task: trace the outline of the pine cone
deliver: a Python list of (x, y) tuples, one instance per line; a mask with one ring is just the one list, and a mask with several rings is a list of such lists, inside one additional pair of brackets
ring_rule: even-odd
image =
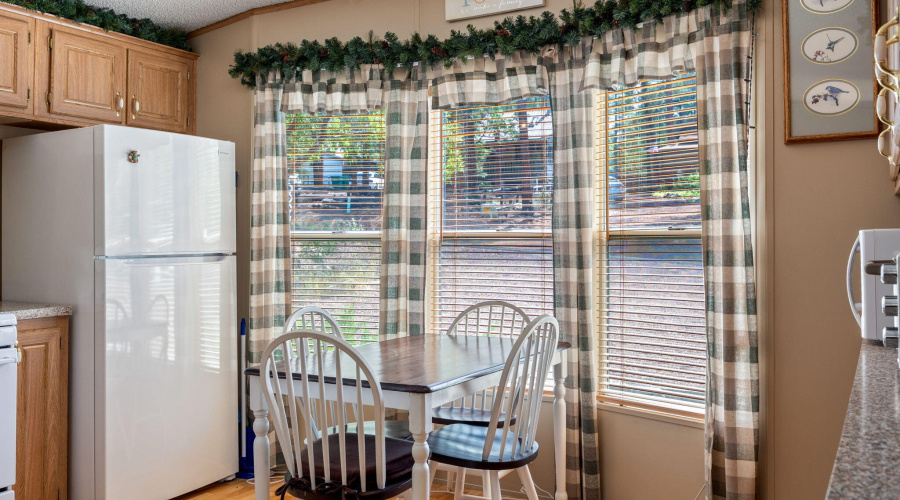
[(390, 48), (390, 44), (385, 40), (382, 40), (381, 43), (383, 49), (386, 49)]
[(432, 53), (442, 58), (444, 58), (449, 57), (449, 53), (441, 47), (440, 46), (436, 46), (431, 49)]
[(510, 32), (508, 30), (500, 28), (502, 29), (498, 30), (497, 34), (502, 37), (508, 37), (510, 36)]
[(574, 31), (575, 27), (573, 24), (565, 24), (559, 28), (559, 32), (563, 35), (566, 35)]
[(382, 64), (382, 62), (381, 58), (376, 58), (375, 61), (376, 64)]
[(329, 53), (328, 50), (324, 50), (324, 49), (319, 52), (319, 57), (324, 58), (328, 57)]
[(282, 58), (284, 64), (288, 64), (289, 60), (289, 53), (286, 51), (281, 51), (279, 54)]

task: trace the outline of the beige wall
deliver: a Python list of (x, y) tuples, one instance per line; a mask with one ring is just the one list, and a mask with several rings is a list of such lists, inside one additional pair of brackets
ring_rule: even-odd
[(854, 377), (859, 347), (858, 328), (849, 311), (843, 278), (850, 246), (858, 229), (900, 227), (900, 198), (894, 197), (884, 160), (876, 153), (874, 140), (865, 140), (784, 146), (780, 3), (766, 2), (764, 48), (767, 58), (766, 94), (772, 97), (765, 113), (770, 157), (766, 169), (768, 177), (771, 266), (770, 320), (773, 327), (769, 337), (770, 386), (772, 453), (774, 472), (775, 498), (797, 500), (824, 498)]
[[(763, 490), (771, 497), (788, 500), (824, 497), (849, 395), (859, 344), (856, 326), (847, 309), (842, 280), (848, 250), (856, 231), (863, 228), (900, 227), (900, 199), (893, 196), (883, 163), (872, 140), (785, 146), (783, 142), (781, 31), (780, 3), (767, 0), (759, 27), (755, 136), (758, 147), (759, 245), (763, 371)], [(456, 23), (444, 23), (442, 0), (334, 0), (255, 17), (193, 39), (192, 43), (201, 56), (199, 63), (198, 134), (237, 142), (239, 181), (239, 220), (249, 221), (250, 149), (252, 145), (252, 94), (226, 75), (235, 49), (251, 50), (269, 43), (365, 35), (371, 28), (377, 34), (392, 30), (403, 38), (415, 31), (444, 35), (471, 22), (482, 27), (493, 23), (491, 17)], [(603, 495), (614, 500), (649, 498), (694, 499), (703, 481), (703, 432), (700, 426), (647, 417), (639, 412), (601, 410)], [(241, 316), (247, 317), (249, 223), (239, 226)], [(541, 488), (552, 490), (552, 463), (548, 446), (533, 469)], [(548, 0), (547, 9), (556, 12), (572, 4), (566, 0)], [(548, 429), (544, 429), (542, 443), (552, 443)], [(549, 423), (548, 406), (542, 421)]]

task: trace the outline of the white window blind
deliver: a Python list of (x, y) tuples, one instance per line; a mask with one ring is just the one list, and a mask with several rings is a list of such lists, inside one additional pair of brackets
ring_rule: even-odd
[(666, 81), (644, 82), (639, 86), (599, 96), (597, 197), (600, 202), (599, 302), (598, 306), (601, 335), (601, 399), (608, 402), (697, 417), (703, 414), (706, 378), (705, 302), (700, 227), (700, 205), (695, 76), (691, 75)]
[(287, 115), (287, 145), (291, 214), (292, 306), (294, 310), (311, 305), (324, 308), (336, 318), (346, 338), (357, 343), (377, 340), (379, 317), (379, 290), (385, 134), (384, 114), (380, 111), (367, 114), (330, 116)]
[(471, 106), (433, 112), (431, 122), (431, 159), (429, 177), (429, 310), (431, 331), (444, 333), (454, 318), (469, 305), (486, 300), (505, 300), (521, 307), (532, 317), (553, 312), (553, 283), (551, 225), (552, 167), (552, 126), (549, 99), (545, 98), (530, 98), (499, 106)]

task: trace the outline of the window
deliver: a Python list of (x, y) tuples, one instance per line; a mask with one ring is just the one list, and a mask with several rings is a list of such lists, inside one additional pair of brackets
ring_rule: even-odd
[(643, 83), (636, 87), (604, 94), (599, 98), (597, 193), (601, 207), (598, 228), (600, 232), (598, 312), (601, 337), (600, 362), (601, 400), (695, 417), (703, 415), (706, 377), (705, 303), (700, 228), (701, 221), (695, 76), (690, 75), (671, 80)]
[(356, 342), (377, 341), (379, 318), (379, 290), (385, 133), (384, 113), (374, 112), (369, 114), (329, 116), (290, 115), (286, 118), (291, 219), (292, 306), (294, 310), (310, 305), (322, 307), (334, 315), (347, 339)]
[(431, 160), (429, 176), (429, 304), (428, 308), (430, 331), (443, 333), (455, 317), (467, 306), (485, 300), (507, 300), (521, 307), (531, 316), (553, 313), (553, 281), (551, 224), (552, 168), (552, 127), (549, 98), (527, 98), (505, 105), (471, 106), (433, 112), (431, 120)]

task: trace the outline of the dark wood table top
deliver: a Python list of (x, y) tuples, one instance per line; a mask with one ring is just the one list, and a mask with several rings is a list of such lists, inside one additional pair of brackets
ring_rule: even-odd
[[(414, 393), (432, 393), (482, 376), (502, 371), (515, 339), (494, 337), (433, 335), (432, 334), (392, 338), (360, 346), (356, 349), (371, 366), (375, 376), (379, 378), (383, 390)], [(331, 352), (324, 360), (325, 383), (335, 383), (334, 358)], [(355, 385), (355, 369), (352, 374), (345, 368), (343, 385)], [(292, 360), (293, 379), (300, 380), (299, 359)], [(315, 363), (307, 363), (310, 370), (310, 382), (317, 382)], [(260, 370), (258, 365), (246, 369), (244, 374), (259, 376)], [(558, 351), (568, 349), (571, 344), (560, 341)], [(352, 362), (343, 354), (342, 367), (349, 367)], [(282, 379), (285, 374), (279, 369)]]

